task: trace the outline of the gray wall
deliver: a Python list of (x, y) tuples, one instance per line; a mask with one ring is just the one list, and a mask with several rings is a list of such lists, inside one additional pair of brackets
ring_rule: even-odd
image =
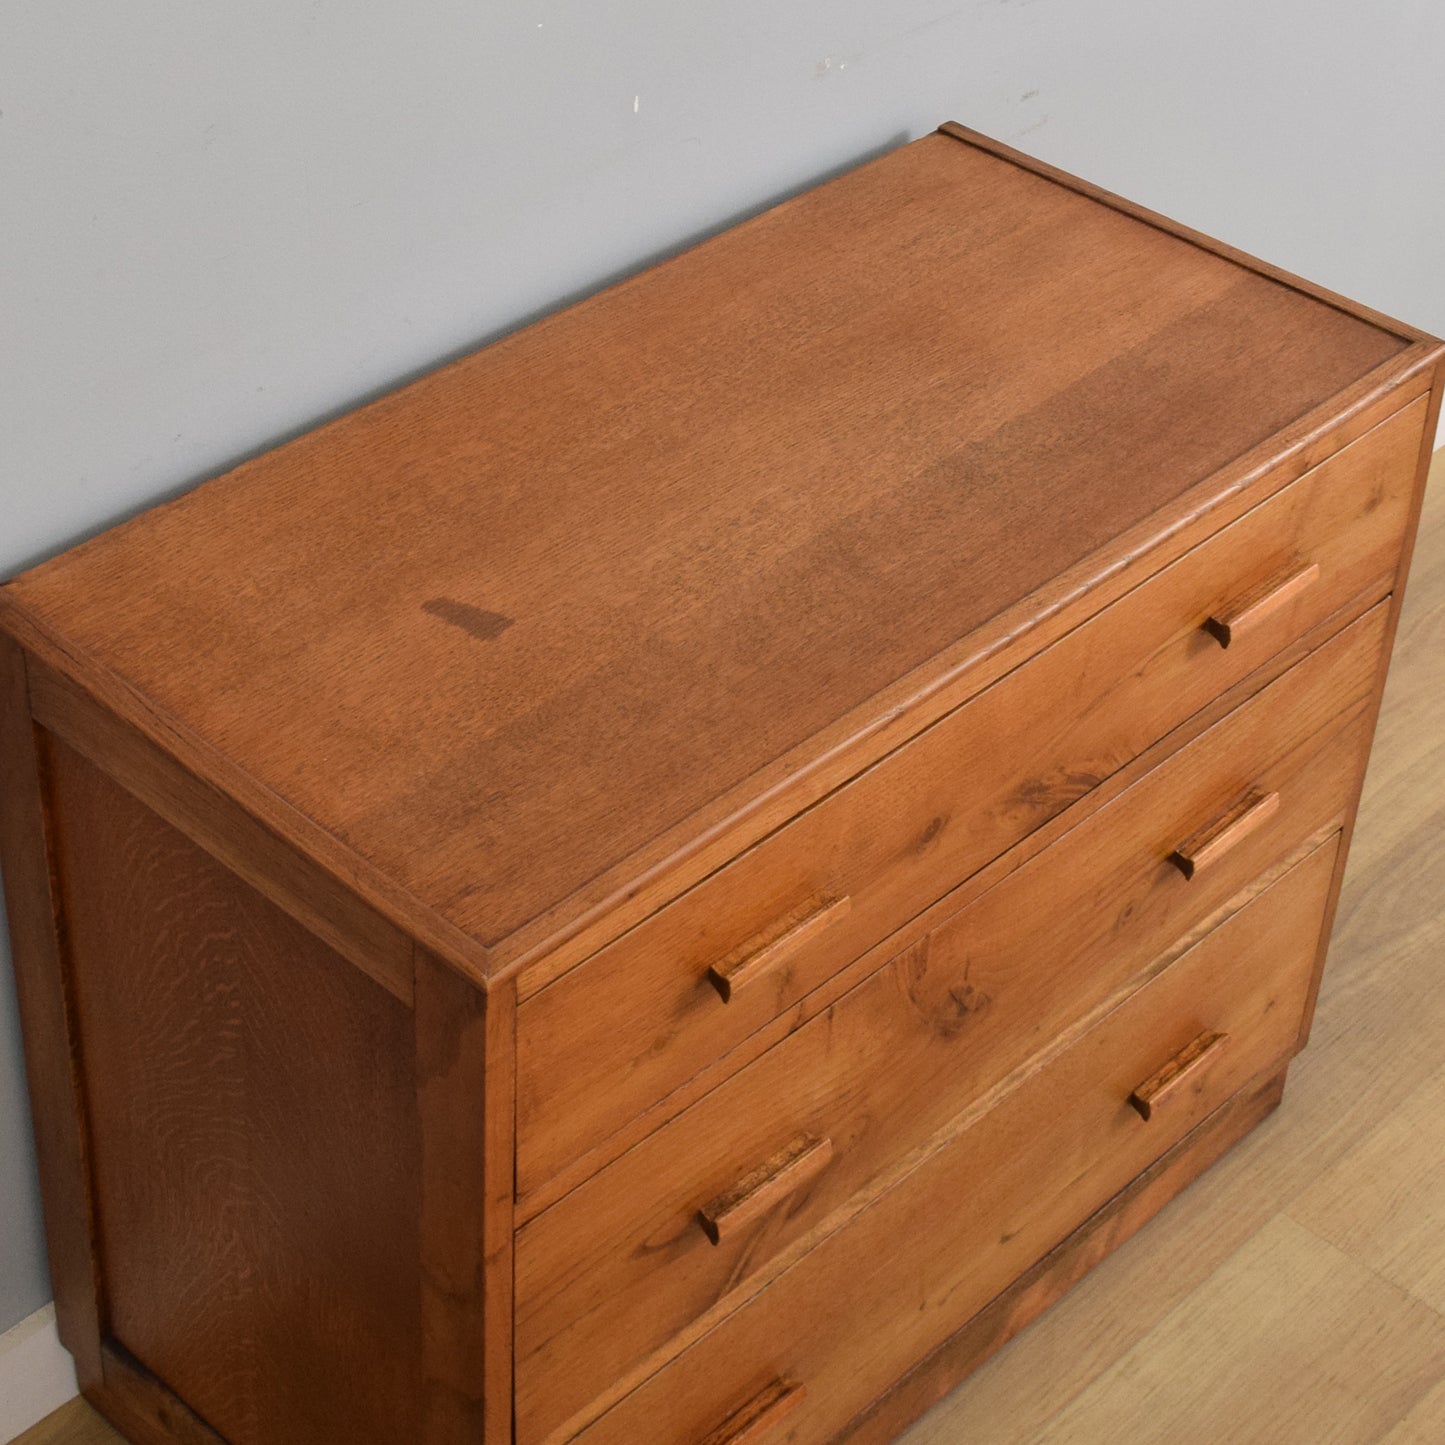
[[(517, 3), (161, 0), (5, 0), (0, 19), (0, 567), (5, 574), (297, 430), (837, 170), (955, 117), (1389, 312), (1445, 334), (1445, 8), (1430, 0), (774, 0)], [(0, 980), (0, 1329), (40, 1306), (47, 1294), (9, 976)]]

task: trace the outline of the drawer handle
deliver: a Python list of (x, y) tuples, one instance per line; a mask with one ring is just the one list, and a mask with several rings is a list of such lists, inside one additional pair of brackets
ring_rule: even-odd
[(1205, 1069), (1221, 1055), (1228, 1038), (1226, 1033), (1206, 1032), (1201, 1034), (1132, 1092), (1128, 1101), (1145, 1120), (1149, 1120), (1155, 1110), (1199, 1077)]
[(781, 931), (761, 942), (751, 942), (726, 959), (709, 967), (708, 977), (724, 1002), (730, 1002), (735, 991), (783, 964), (811, 939), (848, 914), (851, 900), (846, 895), (822, 905), (797, 921), (785, 923)]
[(731, 1238), (766, 1213), (780, 1201), (817, 1177), (832, 1158), (833, 1146), (828, 1138), (805, 1136), (796, 1139), (698, 1211), (698, 1220), (703, 1230), (715, 1246)]
[(1233, 643), (1244, 639), (1316, 582), (1320, 574), (1319, 566), (1313, 563), (1282, 576), (1278, 574), (1243, 597), (1227, 611), (1212, 615), (1202, 625), (1226, 650)]
[(762, 1440), (805, 1399), (806, 1389), (802, 1384), (778, 1380), (771, 1384), (702, 1440), (701, 1445), (751, 1445)]
[(1170, 856), (1170, 861), (1178, 867), (1186, 879), (1191, 879), (1202, 869), (1217, 861), (1265, 824), (1279, 808), (1280, 799), (1279, 793), (1251, 790), (1230, 807), (1225, 813), (1181, 842)]

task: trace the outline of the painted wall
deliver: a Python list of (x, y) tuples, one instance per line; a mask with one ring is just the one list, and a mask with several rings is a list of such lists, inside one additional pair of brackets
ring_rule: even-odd
[[(1445, 334), (1445, 7), (1429, 0), (851, 0), (677, 4), (670, 0), (359, 3), (355, 0), (130, 0), (8, 0), (0, 9), (0, 574), (8, 573), (288, 435), (837, 171), (954, 117), (1371, 304)], [(9, 972), (0, 975), (0, 1331), (40, 1305), (47, 1291)]]

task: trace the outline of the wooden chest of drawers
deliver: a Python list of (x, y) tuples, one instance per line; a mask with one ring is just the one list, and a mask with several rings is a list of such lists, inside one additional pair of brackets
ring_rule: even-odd
[(1026, 1323), (1270, 1110), (1308, 1027), (1384, 676), (1445, 375), (1439, 343), (951, 126), (85, 543), (0, 590), (0, 831), (61, 1330), (90, 1398), (137, 1442), (709, 1445), (887, 1439)]

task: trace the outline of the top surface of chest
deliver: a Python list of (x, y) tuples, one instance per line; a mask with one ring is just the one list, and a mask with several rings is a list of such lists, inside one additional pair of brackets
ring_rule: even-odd
[(961, 641), (1048, 586), (1403, 351), (1408, 341), (981, 148), (936, 134), (773, 210), (672, 261), (438, 372), (67, 553), (7, 587), (11, 615), (258, 786), (476, 941), (503, 942), (726, 796), (743, 796), (768, 769), (801, 763), (869, 719), (898, 684), (926, 678)]

